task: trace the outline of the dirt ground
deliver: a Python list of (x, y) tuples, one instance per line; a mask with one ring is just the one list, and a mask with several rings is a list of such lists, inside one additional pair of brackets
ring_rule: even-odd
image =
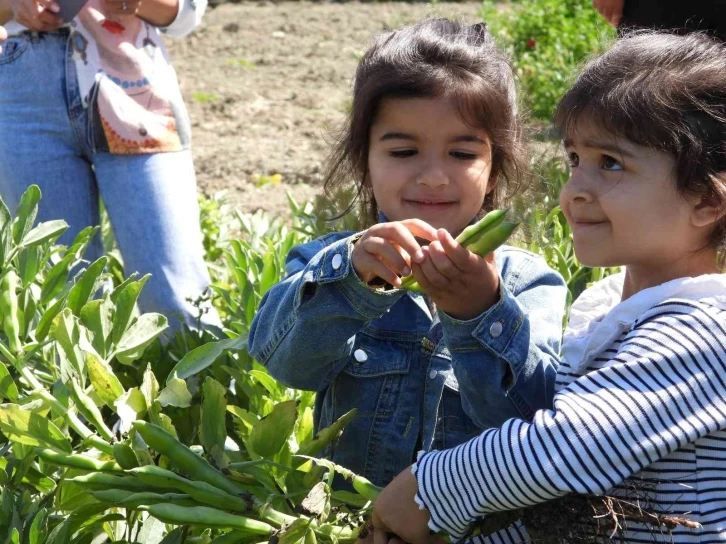
[[(429, 16), (445, 16), (475, 23), (480, 2), (433, 4), (424, 3), (290, 2), (244, 2), (222, 4), (208, 11), (200, 28), (183, 40), (167, 41), (192, 121), (193, 145), (199, 190), (207, 195), (226, 189), (231, 204), (245, 211), (260, 209), (283, 215), (289, 210), (284, 191), (289, 190), (299, 202), (321, 191), (321, 173), (327, 152), (348, 109), (351, 82), (358, 60), (374, 36), (381, 31), (402, 26)], [(277, 173), (281, 183), (264, 183)]]

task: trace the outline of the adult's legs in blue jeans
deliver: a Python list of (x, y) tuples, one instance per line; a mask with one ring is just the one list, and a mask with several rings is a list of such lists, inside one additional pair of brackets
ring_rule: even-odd
[[(85, 116), (79, 99), (73, 100), (73, 83), (66, 82), (66, 50), (67, 36), (62, 33), (49, 33), (39, 37), (32, 37), (28, 34), (10, 38), (10, 46), (0, 56), (0, 161), (0, 194), (12, 213), (16, 207), (20, 198), (29, 185), (37, 184), (43, 193), (39, 207), (38, 222), (64, 218), (70, 227), (58, 242), (69, 245), (80, 230), (99, 223), (98, 194), (94, 174), (85, 148)], [(103, 255), (101, 239), (96, 236), (84, 257), (91, 261)]]
[[(138, 155), (114, 155), (107, 153), (96, 153), (93, 158), (97, 182), (111, 222), (124, 262), (125, 273), (138, 271), (143, 274), (150, 272), (152, 276), (142, 291), (139, 304), (142, 311), (153, 311), (168, 315), (171, 328), (177, 328), (182, 321), (194, 327), (198, 311), (187, 299), (197, 299), (209, 285), (210, 279), (203, 257), (202, 235), (199, 224), (199, 212), (194, 169), (190, 150), (181, 152)], [(218, 315), (212, 310), (202, 318), (203, 325), (220, 326)]]
[[(20, 197), (30, 184), (38, 184), (43, 194), (38, 220), (65, 219), (71, 226), (59, 243), (70, 244), (78, 232), (87, 226), (99, 224), (98, 189), (100, 184), (125, 263), (125, 272), (152, 272), (153, 276), (142, 291), (139, 302), (142, 311), (155, 311), (166, 314), (173, 329), (179, 327), (179, 314), (190, 326), (195, 324), (196, 311), (184, 298), (198, 296), (210, 282), (203, 261), (193, 169), (190, 152), (140, 156), (115, 156), (105, 153), (94, 154), (88, 145), (86, 109), (82, 108), (74, 66), (67, 52), (67, 31), (32, 36), (28, 33), (11, 39), (10, 46), (0, 54), (0, 192), (11, 211), (16, 207)], [(85, 257), (92, 261), (103, 254), (100, 237), (95, 237)], [(218, 325), (218, 316), (214, 313), (207, 316), (205, 324)]]

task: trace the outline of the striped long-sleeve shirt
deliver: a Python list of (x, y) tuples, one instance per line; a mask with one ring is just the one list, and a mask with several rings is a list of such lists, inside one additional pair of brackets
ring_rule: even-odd
[[(553, 410), (539, 410), (531, 422), (513, 419), (498, 429), (491, 429), (455, 449), (421, 454), (413, 469), (419, 483), (417, 502), (431, 513), (430, 529), (462, 537), (473, 520), (494, 512), (535, 505), (571, 493), (618, 494), (618, 487), (635, 478), (652, 486), (649, 494), (651, 505), (661, 511), (679, 513), (702, 525), (701, 529), (677, 528), (662, 537), (667, 542), (726, 542), (726, 304), (723, 299), (669, 298), (650, 307), (605, 343), (586, 364), (568, 364), (567, 358), (560, 366)], [(649, 542), (660, 540), (650, 528), (630, 522), (623, 539), (628, 542)], [(490, 537), (489, 541), (517, 542), (528, 539), (522, 527), (513, 527)], [(723, 286), (719, 295), (726, 295), (726, 279), (716, 278)]]

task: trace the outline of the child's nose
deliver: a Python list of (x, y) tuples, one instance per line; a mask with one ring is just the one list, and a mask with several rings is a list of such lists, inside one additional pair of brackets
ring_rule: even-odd
[(448, 176), (442, 164), (436, 160), (430, 160), (423, 164), (416, 178), (416, 182), (419, 184), (431, 187), (437, 187), (442, 185), (446, 185), (450, 182)]
[(586, 176), (583, 170), (577, 169), (572, 170), (570, 177), (561, 190), (560, 199), (572, 202), (578, 201), (583, 202), (587, 202), (592, 201), (594, 197)]

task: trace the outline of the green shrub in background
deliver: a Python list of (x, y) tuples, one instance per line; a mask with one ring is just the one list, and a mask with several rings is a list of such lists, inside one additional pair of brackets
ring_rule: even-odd
[(514, 61), (522, 100), (534, 117), (545, 121), (551, 119), (556, 103), (565, 91), (579, 63), (591, 54), (600, 52), (606, 48), (608, 41), (615, 37), (614, 30), (597, 14), (590, 0), (512, 0), (508, 2), (498, 2), (484, 0), (480, 13), (501, 46), (508, 51)]

